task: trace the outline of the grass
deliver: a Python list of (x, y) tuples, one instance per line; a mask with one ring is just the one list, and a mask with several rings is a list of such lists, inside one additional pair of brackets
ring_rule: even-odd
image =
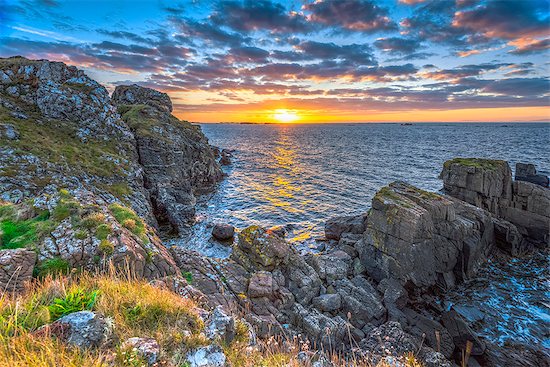
[(491, 170), (495, 170), (508, 163), (506, 161), (500, 160), (496, 160), (476, 158), (455, 158), (444, 163), (444, 167), (447, 168), (454, 164), (458, 164), (464, 166), (473, 167), (483, 169)]
[(15, 206), (8, 204), (0, 206), (0, 249), (12, 249), (26, 247), (35, 243), (45, 233), (52, 229), (52, 220), (50, 220), (50, 212), (44, 211), (37, 215), (33, 218), (25, 220), (18, 220), (16, 213)]
[(149, 242), (147, 235), (147, 229), (143, 220), (132, 210), (119, 204), (110, 204), (109, 209), (117, 221), (119, 223), (141, 239), (145, 243)]
[(34, 270), (34, 274), (36, 277), (43, 278), (49, 275), (54, 275), (67, 274), (70, 270), (70, 264), (66, 260), (56, 257), (57, 258), (48, 259), (37, 265)]
[(86, 310), (92, 310), (96, 302), (98, 294), (97, 289), (89, 292), (80, 288), (71, 289), (63, 298), (55, 298), (52, 303), (48, 308), (49, 310), (51, 320), (56, 320), (71, 313)]

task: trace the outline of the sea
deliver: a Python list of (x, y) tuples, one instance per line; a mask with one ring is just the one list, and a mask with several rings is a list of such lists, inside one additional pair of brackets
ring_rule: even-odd
[[(539, 172), (550, 175), (550, 123), (418, 123), (410, 124), (388, 123), (344, 124), (201, 124), (202, 129), (212, 145), (232, 151), (232, 165), (224, 168), (226, 177), (215, 192), (200, 198), (197, 213), (197, 224), (181, 237), (170, 241), (174, 244), (194, 249), (208, 256), (226, 258), (231, 249), (210, 239), (212, 224), (216, 222), (229, 223), (240, 229), (256, 223), (266, 227), (281, 225), (288, 229), (287, 239), (302, 251), (317, 251), (321, 248), (325, 220), (333, 216), (362, 214), (368, 211), (373, 196), (382, 187), (396, 180), (402, 180), (426, 190), (438, 191), (443, 187), (439, 175), (445, 161), (457, 157), (475, 157), (508, 160), (513, 171), (517, 162), (534, 163)], [(447, 298), (457, 306), (474, 307), (490, 316), (475, 322), (476, 331), (492, 342), (502, 345), (512, 341), (550, 348), (550, 277), (548, 252), (503, 263), (492, 261), (487, 264), (482, 281), (466, 284)]]

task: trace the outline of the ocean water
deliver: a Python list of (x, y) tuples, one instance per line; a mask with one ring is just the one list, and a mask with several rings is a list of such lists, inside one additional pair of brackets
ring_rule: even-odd
[[(203, 124), (202, 129), (213, 145), (233, 150), (233, 164), (225, 169), (227, 176), (215, 193), (203, 197), (198, 206), (197, 223), (184, 237), (172, 240), (173, 244), (189, 247), (208, 255), (222, 258), (229, 255), (230, 249), (211, 240), (211, 225), (215, 222), (228, 222), (241, 229), (255, 223), (265, 226), (289, 225), (288, 239), (304, 251), (317, 246), (316, 238), (322, 237), (324, 223), (330, 216), (358, 214), (368, 211), (373, 195), (383, 186), (395, 180), (403, 180), (426, 190), (439, 191), (443, 185), (438, 177), (444, 161), (456, 157), (479, 157), (508, 160), (513, 170), (517, 162), (533, 162), (541, 173), (550, 174), (550, 123), (463, 123), (459, 124), (427, 123), (404, 126), (397, 124), (252, 125), (222, 124)], [(521, 343), (543, 343), (548, 348), (549, 312), (548, 255), (541, 255), (534, 259), (519, 259), (503, 266), (493, 263), (488, 264), (484, 280), (465, 285), (449, 296), (452, 303), (464, 306), (474, 305), (490, 316), (476, 324), (476, 330), (494, 343), (502, 344), (511, 340)]]

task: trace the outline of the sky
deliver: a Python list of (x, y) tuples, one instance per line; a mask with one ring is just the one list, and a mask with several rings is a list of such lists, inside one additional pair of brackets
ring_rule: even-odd
[(550, 121), (550, 0), (290, 0), (166, 1), (0, 0), (0, 57), (19, 55), (35, 59), (49, 59), (77, 66), (112, 91), (117, 85), (134, 83), (164, 91), (172, 98), (175, 115), (182, 119), (200, 122), (329, 122)]

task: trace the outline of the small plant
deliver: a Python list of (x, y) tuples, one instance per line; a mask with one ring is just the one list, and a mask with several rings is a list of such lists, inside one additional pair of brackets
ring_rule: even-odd
[(81, 219), (80, 224), (83, 227), (89, 230), (92, 230), (105, 223), (105, 215), (101, 213), (93, 213), (88, 215)]
[(79, 288), (69, 291), (64, 298), (55, 298), (52, 304), (48, 307), (50, 314), (52, 320), (56, 320), (68, 314), (80, 311), (93, 309), (97, 299), (98, 291), (96, 290), (89, 292)]
[(130, 231), (134, 231), (136, 228), (136, 221), (133, 219), (127, 219), (122, 223), (123, 227), (124, 227), (130, 230)]
[(105, 223), (100, 225), (96, 228), (95, 235), (96, 237), (101, 240), (106, 240), (111, 233), (112, 231), (112, 227), (108, 224)]
[(99, 250), (104, 254), (108, 256), (112, 255), (114, 251), (114, 247), (113, 243), (106, 239), (102, 239), (99, 245)]
[(75, 234), (75, 238), (81, 240), (83, 240), (88, 237), (88, 233), (86, 231), (82, 230), (78, 230)]
[(146, 244), (149, 243), (149, 239), (147, 236), (147, 230), (144, 222), (134, 211), (119, 204), (111, 204), (109, 207), (113, 215), (118, 222), (119, 223), (141, 239), (142, 242)]
[(132, 367), (147, 367), (148, 363), (144, 357), (140, 355), (138, 351), (131, 347), (125, 348), (118, 347), (116, 351), (115, 359), (116, 365)]
[(63, 196), (59, 201), (57, 205), (53, 210), (52, 214), (52, 218), (56, 221), (60, 222), (74, 215), (78, 214), (80, 208), (80, 204), (74, 200), (66, 199)]
[(60, 275), (67, 274), (70, 269), (70, 264), (65, 260), (58, 257), (46, 260), (39, 265), (35, 269), (35, 275), (40, 278), (42, 278), (49, 274), (54, 275)]
[(191, 284), (193, 280), (193, 274), (191, 272), (187, 271), (182, 271), (182, 275), (185, 279), (187, 282), (187, 283)]

